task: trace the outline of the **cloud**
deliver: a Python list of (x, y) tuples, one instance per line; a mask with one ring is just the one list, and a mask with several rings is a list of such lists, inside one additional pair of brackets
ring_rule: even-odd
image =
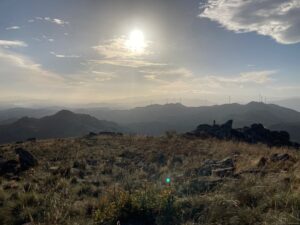
[(167, 82), (174, 81), (182, 79), (189, 79), (193, 77), (194, 76), (192, 72), (189, 70), (185, 68), (171, 68), (165, 67), (160, 70), (156, 69), (157, 70), (146, 70), (140, 71), (145, 74), (144, 77), (148, 80), (160, 82)]
[(242, 73), (240, 77), (236, 79), (236, 82), (241, 83), (248, 83), (265, 84), (275, 80), (272, 77), (273, 75), (277, 73), (277, 71), (269, 70), (265, 71), (258, 71)]
[(90, 78), (88, 79), (92, 78), (91, 79), (97, 82), (100, 82), (109, 81), (117, 77), (118, 76), (113, 73), (109, 72), (95, 71), (95, 70), (90, 74)]
[(54, 52), (51, 52), (49, 53), (53, 55), (57, 58), (80, 58), (80, 56), (76, 55), (70, 55), (58, 54)]
[[(145, 79), (155, 81), (160, 85), (156, 85), (153, 89), (153, 92), (157, 94), (162, 94), (171, 93), (175, 94), (178, 93), (189, 96), (192, 95), (220, 95), (233, 94), (239, 95), (241, 92), (241, 88), (243, 88), (243, 93), (251, 93), (256, 92), (258, 88), (262, 87), (265, 88), (269, 84), (276, 80), (271, 77), (278, 72), (271, 70), (244, 72), (236, 76), (229, 77), (221, 76), (207, 76), (199, 77), (195, 76), (188, 70), (184, 68), (179, 68), (175, 74), (172, 70), (163, 72), (158, 76), (154, 74), (150, 75), (145, 75)], [(171, 77), (167, 76), (171, 75)]]
[(42, 68), (42, 66), (36, 63), (29, 58), (23, 55), (15, 53), (8, 49), (0, 49), (0, 84), (1, 94), (0, 98), (5, 99), (9, 98), (13, 96), (20, 99), (28, 98), (55, 99), (59, 100), (66, 87), (67, 87), (65, 79), (57, 74), (53, 73)]
[(18, 40), (13, 41), (9, 40), (0, 40), (0, 47), (6, 47), (4, 48), (15, 47), (26, 47), (28, 46), (25, 42), (21, 41), (16, 41)]
[(207, 0), (206, 4), (202, 5), (200, 17), (207, 18), (220, 24), (227, 29), (238, 33), (255, 32), (261, 35), (270, 36), (278, 42), (284, 44), (292, 44), (300, 42), (300, 0), (249, 0)]
[(69, 23), (69, 22), (59, 18), (43, 17), (35, 17), (35, 19), (31, 19), (27, 21), (30, 23), (37, 21), (43, 21), (51, 23), (62, 26), (70, 24)]
[(134, 59), (136, 60), (128, 59), (129, 60), (123, 59), (110, 59), (108, 60), (90, 60), (90, 62), (91, 62), (99, 64), (112, 65), (112, 66), (123, 67), (135, 68), (135, 69), (139, 68), (148, 67), (161, 67), (169, 65), (167, 64), (151, 62), (146, 60), (140, 60)]
[(130, 50), (127, 46), (127, 42), (128, 40), (124, 37), (119, 37), (121, 38), (117, 38), (110, 40), (106, 41), (102, 44), (93, 47), (94, 51), (95, 50), (106, 59), (124, 59), (135, 58), (145, 56), (150, 54), (150, 53), (146, 47), (144, 51), (134, 51)]
[(264, 70), (262, 71), (254, 71), (241, 73), (240, 75), (231, 77), (217, 76), (207, 76), (199, 78), (197, 78), (197, 81), (204, 83), (212, 87), (216, 87), (216, 88), (220, 87), (229, 86), (244, 87), (241, 85), (251, 85), (249, 84), (258, 85), (263, 85), (271, 82), (275, 79), (271, 77), (278, 72), (277, 71), (271, 70)]
[[(52, 43), (52, 42), (56, 42), (54, 41), (56, 40), (48, 36), (43, 34), (41, 37), (45, 40)], [(38, 38), (35, 38), (36, 41), (42, 41)]]
[(42, 69), (41, 65), (33, 62), (31, 59), (22, 55), (14, 53), (10, 51), (0, 49), (0, 63), (2, 64), (1, 68), (4, 75), (2, 76), (5, 76), (5, 71), (15, 75), (13, 76), (23, 76), (18, 74), (18, 73), (22, 74), (26, 74), (28, 71), (28, 77), (32, 77), (47, 78), (53, 80), (61, 80), (62, 78), (58, 75)]
[(18, 26), (10, 26), (12, 27), (7, 27), (6, 30), (17, 30), (21, 28)]
[(68, 80), (68, 84), (73, 88), (77, 88), (80, 87), (81, 89), (84, 88), (91, 88), (90, 91), (95, 91), (94, 87), (95, 88), (97, 89), (102, 83), (110, 81), (117, 77), (115, 74), (107, 72), (93, 71), (90, 73), (86, 74), (82, 74), (76, 75), (71, 78)]
[(148, 40), (143, 51), (132, 51), (128, 46), (128, 40), (123, 35), (122, 37), (116, 38), (109, 40), (105, 41), (101, 44), (91, 47), (96, 51), (103, 57), (103, 59), (97, 60), (90, 60), (90, 62), (101, 64), (109, 65), (117, 67), (126, 67), (134, 69), (146, 67), (158, 67), (167, 66), (167, 64), (154, 62), (145, 58), (153, 53), (149, 51), (150, 43)]

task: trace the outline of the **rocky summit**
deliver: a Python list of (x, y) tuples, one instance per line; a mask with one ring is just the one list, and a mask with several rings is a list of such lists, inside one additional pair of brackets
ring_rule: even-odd
[(269, 146), (276, 146), (278, 147), (283, 146), (287, 146), (299, 148), (299, 143), (291, 142), (289, 133), (285, 131), (272, 131), (266, 128), (261, 124), (253, 124), (249, 127), (246, 127), (234, 129), (232, 126), (233, 124), (233, 120), (230, 120), (225, 123), (220, 125), (215, 123), (211, 125), (206, 124), (200, 125), (194, 131), (186, 133), (185, 136), (188, 137), (213, 138), (224, 140), (229, 140), (240, 141), (249, 143), (254, 144), (261, 143), (265, 144)]

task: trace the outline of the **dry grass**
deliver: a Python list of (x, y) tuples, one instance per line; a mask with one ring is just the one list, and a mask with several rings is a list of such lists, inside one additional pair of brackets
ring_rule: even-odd
[[(30, 151), (39, 161), (39, 166), (21, 175), (19, 181), (10, 180), (0, 177), (0, 224), (8, 225), (29, 223), (34, 224), (52, 225), (56, 224), (85, 225), (93, 224), (114, 225), (118, 223), (128, 225), (148, 224), (153, 225), (199, 224), (212, 225), (274, 224), (278, 225), (295, 224), (300, 224), (300, 173), (299, 154), (296, 150), (280, 148), (269, 148), (263, 145), (252, 145), (214, 140), (188, 140), (176, 135), (168, 135), (164, 137), (146, 137), (138, 136), (82, 138), (38, 141), (37, 143), (26, 143), (17, 145)], [(257, 174), (246, 173), (237, 178), (225, 178), (215, 187), (203, 192), (198, 183), (203, 180), (217, 180), (213, 177), (198, 177), (193, 175), (189, 176), (188, 172), (198, 168), (208, 159), (222, 160), (228, 156), (236, 160), (236, 173), (255, 168), (262, 157), (267, 158), (276, 153), (288, 153), (294, 160), (286, 162), (269, 163)], [(16, 144), (0, 146), (0, 154), (9, 159), (15, 158), (14, 151)], [(171, 178), (171, 186), (164, 183), (167, 177)]]

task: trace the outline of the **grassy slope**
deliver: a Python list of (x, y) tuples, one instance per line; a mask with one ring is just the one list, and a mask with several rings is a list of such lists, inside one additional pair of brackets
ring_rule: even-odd
[[(155, 224), (223, 224), (239, 225), (248, 224), (298, 224), (300, 220), (300, 175), (299, 152), (289, 149), (270, 149), (262, 145), (249, 145), (242, 143), (225, 142), (213, 140), (188, 140), (172, 134), (168, 137), (138, 137), (140, 136), (82, 138), (72, 139), (47, 140), (34, 143), (25, 143), (20, 145), (34, 154), (39, 161), (39, 166), (21, 175), (19, 181), (12, 181), (0, 177), (0, 224), (23, 224), (27, 222), (31, 224), (76, 224), (80, 225), (99, 224), (116, 224), (119, 218), (123, 224)], [(200, 180), (217, 180), (213, 177), (198, 177), (194, 175), (184, 175), (201, 165), (207, 159), (215, 159), (219, 160), (229, 157), (235, 158), (237, 166), (237, 172), (257, 167), (257, 163), (261, 157), (268, 157), (272, 154), (288, 152), (296, 161), (269, 163), (262, 174), (243, 174), (240, 179), (226, 178), (213, 190), (205, 192), (198, 191), (196, 183)], [(17, 145), (3, 145), (0, 149), (0, 154), (8, 158), (14, 158), (13, 150)], [(171, 177), (172, 181), (170, 187), (163, 182), (166, 177)]]

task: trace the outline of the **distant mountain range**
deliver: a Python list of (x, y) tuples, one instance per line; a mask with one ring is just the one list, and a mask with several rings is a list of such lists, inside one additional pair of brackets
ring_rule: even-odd
[(16, 108), (15, 108), (0, 110), (0, 125), (7, 124), (14, 122), (19, 119), (26, 116), (27, 117), (39, 118), (50, 115), (55, 113), (60, 110), (59, 109), (53, 108), (47, 108), (35, 109), (18, 107)]
[[(72, 109), (73, 113), (69, 111), (62, 111), (52, 116), (44, 117), (40, 119), (24, 118), (20, 119), (20, 117), (34, 114), (39, 116), (47, 113), (51, 113), (51, 109), (36, 109), (32, 111), (29, 109), (13, 109), (4, 111), (0, 111), (0, 121), (4, 118), (6, 119), (1, 121), (7, 125), (0, 125), (0, 140), (14, 140), (32, 136), (39, 138), (77, 136), (93, 131), (105, 130), (126, 131), (133, 133), (147, 135), (160, 135), (169, 130), (174, 130), (180, 133), (184, 133), (193, 130), (200, 124), (213, 124), (213, 120), (217, 123), (223, 123), (233, 118), (235, 128), (248, 126), (254, 123), (261, 123), (267, 128), (279, 130), (285, 130), (289, 132), (293, 141), (300, 142), (300, 112), (273, 104), (267, 104), (255, 102), (251, 102), (245, 105), (237, 104), (230, 104), (210, 106), (194, 107), (187, 107), (181, 104), (152, 105), (144, 107), (140, 107), (128, 110), (114, 110), (103, 108)], [(7, 137), (8, 132), (12, 139)]]
[(9, 142), (26, 140), (29, 138), (37, 138), (41, 139), (50, 138), (56, 138), (73, 137), (85, 135), (91, 132), (99, 132), (104, 131), (121, 132), (125, 130), (115, 123), (106, 121), (101, 121), (91, 116), (87, 115), (80, 114), (76, 114), (70, 111), (62, 110), (54, 115), (45, 117), (38, 119), (34, 118), (24, 117), (11, 124), (3, 125), (0, 126), (0, 143), (5, 143)]
[[(230, 104), (210, 106), (194, 107), (187, 107), (180, 104), (154, 105), (136, 108), (129, 110), (106, 110), (88, 109), (78, 110), (81, 112), (92, 115), (99, 119), (104, 119), (118, 123), (128, 127), (133, 131), (137, 133), (152, 135), (158, 135), (167, 130), (175, 130), (179, 132), (185, 132), (193, 130), (198, 124), (212, 124), (214, 120), (218, 123), (223, 123), (230, 119), (234, 119), (234, 127), (239, 127), (248, 126), (254, 123), (262, 123), (264, 126), (269, 127), (273, 125), (278, 125), (275, 127), (279, 130), (282, 125), (283, 129), (286, 125), (300, 122), (300, 112), (273, 104), (267, 104), (255, 102), (251, 102), (245, 105), (237, 104)], [(291, 132), (292, 140), (298, 137), (295, 131)]]

